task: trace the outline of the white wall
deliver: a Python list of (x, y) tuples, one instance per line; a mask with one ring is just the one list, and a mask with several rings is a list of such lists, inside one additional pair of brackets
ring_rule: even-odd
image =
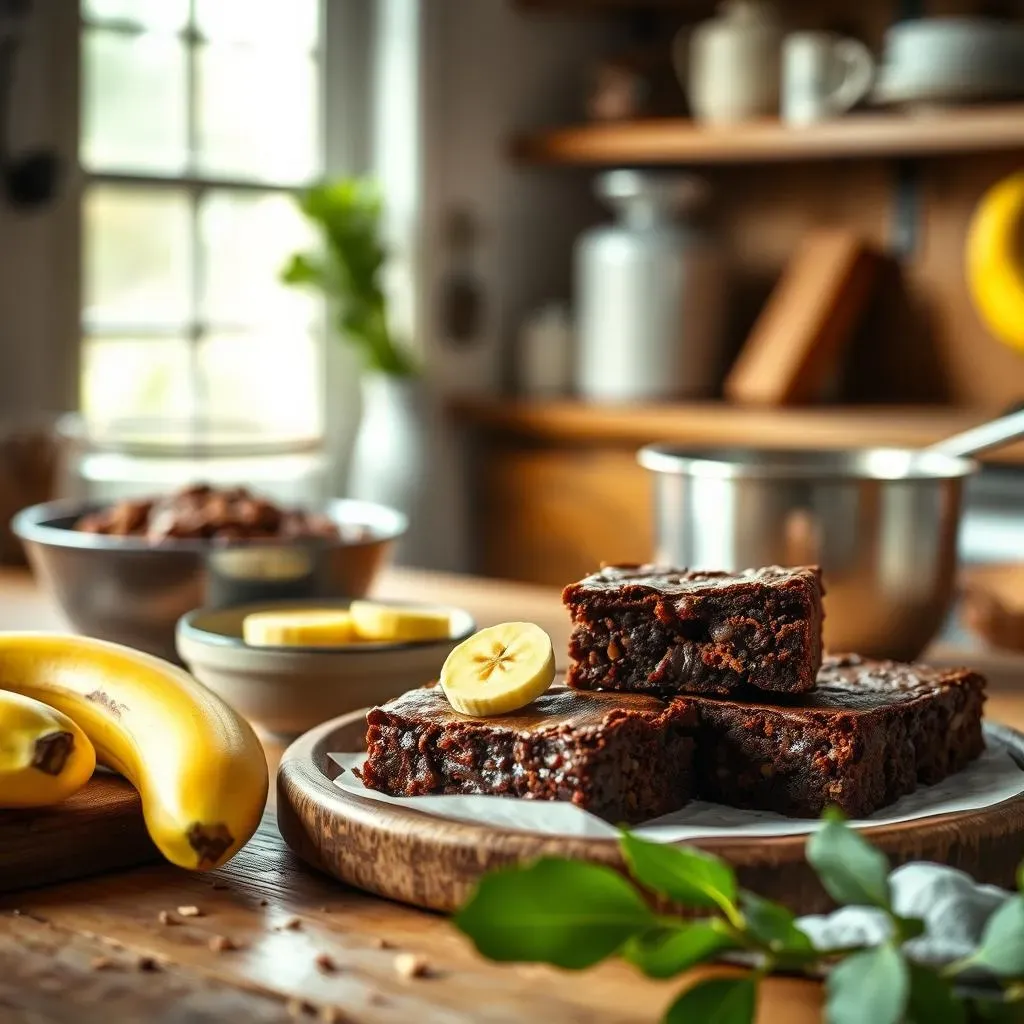
[(580, 120), (584, 91), (583, 70), (589, 59), (602, 52), (609, 39), (608, 27), (589, 19), (530, 16), (516, 10), (509, 0), (421, 0), (424, 16), (423, 108), (425, 145), (423, 281), (428, 311), (445, 268), (440, 261), (445, 213), (454, 206), (465, 206), (475, 215), (483, 231), (477, 265), (485, 282), (488, 313), (480, 345), (469, 352), (453, 351), (438, 334), (436, 320), (427, 319), (432, 364), (448, 391), (495, 390), (502, 382), (503, 347), (511, 343), (523, 314), (548, 298), (568, 298), (571, 240), (593, 214), (588, 175), (555, 169), (533, 170), (514, 167), (508, 159), (508, 142), (517, 129)]
[[(419, 265), (420, 298), (418, 323), (431, 366), (431, 382), (439, 402), (452, 394), (494, 393), (502, 389), (517, 328), (525, 314), (549, 299), (569, 299), (572, 240), (594, 214), (587, 175), (555, 170), (525, 170), (511, 165), (507, 155), (510, 136), (526, 127), (580, 120), (585, 86), (581, 70), (590, 58), (601, 53), (609, 40), (608, 26), (587, 19), (530, 17), (514, 9), (509, 0), (419, 0), (422, 20), (421, 102), (423, 161)], [(483, 283), (486, 311), (481, 335), (470, 349), (455, 349), (444, 339), (437, 316), (439, 289), (445, 273), (444, 218), (453, 206), (467, 208), (482, 230), (474, 265)], [(455, 427), (443, 422), (436, 425), (433, 498), (424, 513), (433, 530), (431, 548), (416, 560), (442, 568), (468, 568), (465, 462)]]
[[(0, 415), (16, 415), (39, 411), (60, 411), (70, 407), (77, 395), (77, 313), (75, 296), (78, 261), (76, 237), (77, 209), (73, 178), (65, 178), (60, 202), (37, 213), (16, 212), (0, 196)], [(69, 162), (75, 145), (74, 93), (77, 71), (75, 37), (76, 5), (68, 0), (38, 0), (17, 63), (12, 121), (14, 153), (41, 146), (58, 148)]]

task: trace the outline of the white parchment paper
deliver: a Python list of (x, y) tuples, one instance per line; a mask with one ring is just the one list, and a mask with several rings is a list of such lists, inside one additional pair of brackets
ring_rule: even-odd
[[(365, 753), (337, 753), (329, 755), (343, 770), (334, 783), (348, 793), (372, 800), (394, 804), (438, 817), (513, 830), (554, 835), (617, 838), (618, 830), (612, 825), (568, 803), (487, 796), (429, 796), (397, 798), (366, 788), (352, 770), (364, 764)], [(856, 827), (898, 823), (923, 817), (983, 808), (1001, 802), (1024, 791), (1024, 771), (1010, 754), (1006, 745), (990, 731), (986, 731), (987, 748), (981, 757), (963, 771), (931, 787), (924, 787), (867, 818), (851, 822)], [(817, 820), (789, 818), (773, 813), (743, 810), (696, 800), (678, 812), (633, 827), (634, 833), (651, 841), (668, 843), (708, 837), (758, 837), (807, 834), (819, 828)]]

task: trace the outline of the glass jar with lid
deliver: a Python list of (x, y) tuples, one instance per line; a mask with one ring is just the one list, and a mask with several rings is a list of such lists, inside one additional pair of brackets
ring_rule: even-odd
[(316, 506), (328, 499), (328, 460), (322, 437), (274, 434), (252, 422), (204, 419), (135, 419), (93, 424), (74, 414), (61, 419), (58, 429), (63, 443), (62, 491), (66, 496), (90, 502), (108, 502), (126, 498), (158, 495), (188, 484), (203, 483), (216, 487), (245, 486), (277, 502), (292, 506)]
[(575, 295), (577, 307), (576, 392), (587, 401), (613, 403), (707, 399), (717, 392), (727, 361), (724, 333), (727, 291), (727, 266), (721, 240), (707, 209), (708, 187), (703, 180), (684, 174), (615, 169), (598, 176), (596, 191), (617, 213), (616, 220), (593, 227), (580, 236), (575, 247)]

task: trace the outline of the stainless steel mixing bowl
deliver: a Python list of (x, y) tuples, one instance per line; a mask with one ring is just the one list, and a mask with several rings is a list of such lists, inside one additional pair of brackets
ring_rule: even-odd
[(343, 539), (234, 542), (226, 545), (202, 540), (176, 540), (154, 545), (141, 538), (95, 535), (71, 529), (76, 520), (100, 505), (62, 501), (33, 506), (22, 511), (12, 521), (13, 532), (22, 540), (35, 573), (77, 632), (123, 644), (175, 661), (175, 625), (184, 614), (198, 607), (222, 608), (244, 603), (322, 596), (364, 596), (397, 539), (407, 530), (406, 516), (389, 508), (360, 501), (333, 501), (323, 510), (341, 526)]
[(654, 473), (657, 560), (674, 565), (735, 571), (754, 566), (816, 564), (822, 567), (826, 589), (825, 643), (829, 649), (904, 660), (915, 659), (940, 629), (954, 599), (958, 530), (964, 481), (979, 467), (972, 460), (932, 451), (881, 449), (853, 451), (692, 450), (654, 444), (639, 451), (639, 462)]

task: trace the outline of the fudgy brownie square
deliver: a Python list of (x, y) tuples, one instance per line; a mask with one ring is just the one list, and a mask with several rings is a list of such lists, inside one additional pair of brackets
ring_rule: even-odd
[(640, 566), (611, 566), (563, 589), (563, 599), (572, 619), (568, 684), (576, 689), (644, 692), (665, 695), (689, 693), (731, 695), (750, 687), (775, 693), (800, 693), (812, 690), (821, 661), (823, 612), (821, 575), (817, 567), (765, 568), (733, 574)]
[(436, 794), (477, 794), (568, 801), (614, 823), (643, 821), (678, 809), (690, 800), (694, 711), (680, 703), (666, 703), (651, 696), (579, 693), (558, 685), (519, 712), (480, 720), (454, 712), (440, 687), (412, 690), (367, 713), (367, 758), (360, 774), (365, 786), (397, 796)]
[(803, 697), (774, 699), (772, 704), (692, 697), (679, 699), (699, 712), (698, 743), (695, 758), (695, 790), (701, 798), (733, 806), (766, 810), (797, 817), (816, 817), (831, 804), (853, 818), (864, 817), (922, 786), (933, 784), (967, 766), (984, 748), (982, 726), (985, 680), (968, 669), (947, 670), (918, 665), (870, 661), (850, 655), (826, 658), (815, 690)]

